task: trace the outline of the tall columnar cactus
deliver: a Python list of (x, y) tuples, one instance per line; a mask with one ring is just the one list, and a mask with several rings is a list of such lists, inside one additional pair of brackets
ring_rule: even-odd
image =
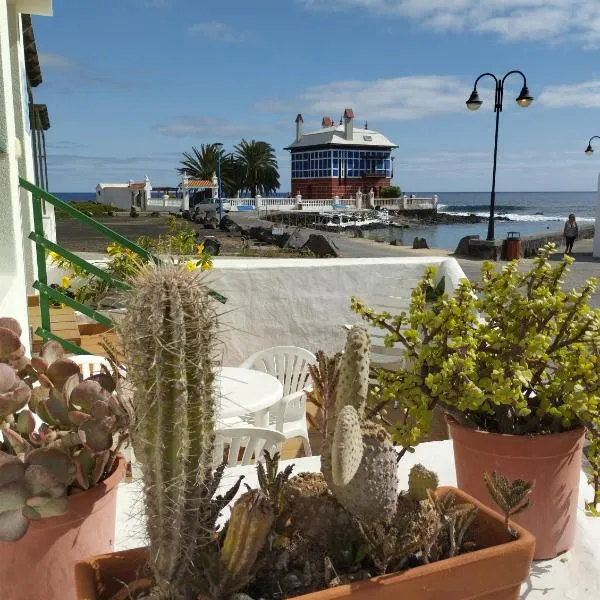
[(159, 598), (182, 598), (194, 584), (194, 572), (202, 571), (197, 559), (214, 543), (214, 523), (219, 510), (211, 500), (220, 470), (212, 474), (215, 402), (213, 386), (217, 336), (217, 315), (200, 276), (177, 265), (156, 266), (148, 264), (137, 276), (127, 300), (127, 314), (122, 325), (122, 340), (133, 388), (133, 403), (137, 426), (132, 436), (135, 453), (142, 467), (151, 561)]
[(390, 436), (384, 427), (366, 418), (365, 413), (368, 394), (369, 372), (369, 337), (365, 329), (357, 326), (348, 333), (346, 346), (341, 365), (339, 381), (336, 393), (336, 411), (331, 417), (322, 455), (322, 472), (330, 489), (342, 505), (358, 517), (367, 521), (388, 521), (392, 519), (396, 508), (398, 488), (396, 455)]

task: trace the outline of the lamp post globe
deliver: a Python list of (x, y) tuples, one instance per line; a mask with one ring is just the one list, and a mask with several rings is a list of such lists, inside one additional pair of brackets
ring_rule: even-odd
[(585, 153), (588, 156), (592, 156), (592, 155), (594, 151), (592, 145), (592, 141), (595, 139), (600, 139), (600, 136), (592, 136), (589, 141)]

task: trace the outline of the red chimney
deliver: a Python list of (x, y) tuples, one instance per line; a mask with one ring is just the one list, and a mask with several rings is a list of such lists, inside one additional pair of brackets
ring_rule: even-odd
[(333, 124), (332, 118), (328, 116), (324, 116), (322, 120), (322, 127), (324, 128), (331, 127)]

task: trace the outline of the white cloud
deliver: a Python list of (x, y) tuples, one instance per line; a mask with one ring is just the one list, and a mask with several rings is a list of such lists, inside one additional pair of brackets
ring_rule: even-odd
[[(472, 83), (467, 83), (453, 76), (422, 75), (373, 80), (355, 80), (339, 81), (307, 88), (294, 101), (286, 101), (279, 99), (268, 99), (255, 105), (256, 109), (267, 112), (300, 111), (305, 115), (317, 115), (319, 123), (322, 116), (329, 114), (335, 121), (345, 107), (354, 107), (358, 118), (401, 120), (411, 120), (456, 112), (466, 111), (465, 103), (472, 88)], [(491, 95), (482, 85), (480, 89), (481, 96), (488, 108), (492, 108)]]
[(538, 100), (540, 104), (544, 105), (550, 108), (596, 108), (600, 107), (600, 79), (576, 84), (552, 86), (545, 88), (540, 95)]
[(161, 134), (178, 137), (196, 137), (200, 136), (229, 137), (252, 137), (267, 132), (269, 128), (248, 124), (236, 123), (214, 118), (205, 118), (183, 117), (171, 123), (156, 126), (155, 130)]
[(188, 26), (188, 34), (198, 35), (212, 41), (224, 43), (239, 43), (247, 40), (250, 35), (246, 32), (240, 32), (236, 31), (225, 23), (214, 21), (202, 22)]
[(39, 59), (43, 69), (56, 69), (66, 71), (73, 71), (78, 67), (77, 63), (73, 60), (63, 55), (52, 53), (39, 53)]
[(128, 87), (129, 83), (106, 74), (100, 69), (83, 64), (64, 55), (53, 53), (40, 53), (39, 58), (42, 69), (52, 69), (60, 73), (65, 79), (69, 79), (80, 84), (93, 84), (105, 86)]
[(446, 31), (485, 33), (494, 34), (507, 41), (536, 40), (558, 41), (567, 38), (576, 39), (586, 47), (594, 47), (600, 45), (600, 2), (594, 0), (501, 0), (296, 0), (308, 8), (323, 10), (350, 9), (361, 8), (375, 14), (394, 15), (414, 20), (428, 28)]

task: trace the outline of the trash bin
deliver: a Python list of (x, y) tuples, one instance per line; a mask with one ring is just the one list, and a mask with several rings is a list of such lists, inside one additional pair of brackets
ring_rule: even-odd
[(507, 232), (507, 237), (505, 241), (505, 260), (513, 260), (521, 258), (521, 247), (520, 232)]

